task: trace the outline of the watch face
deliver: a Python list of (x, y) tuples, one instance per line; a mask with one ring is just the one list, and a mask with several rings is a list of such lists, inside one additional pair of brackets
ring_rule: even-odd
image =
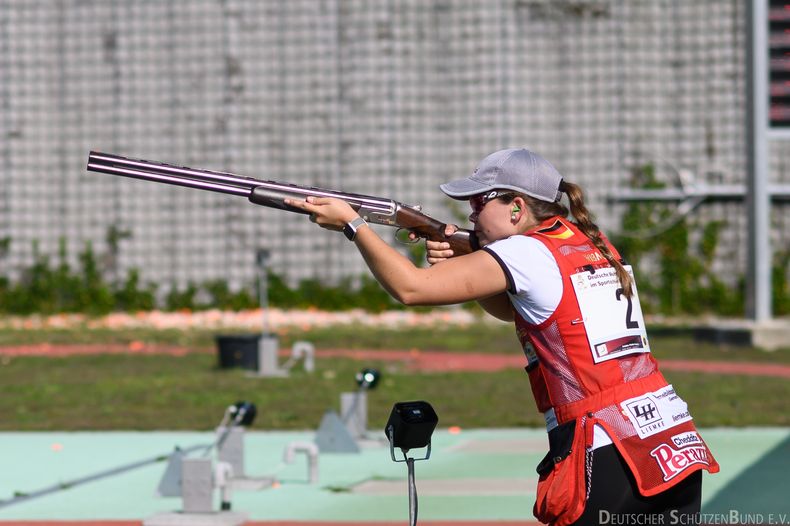
[(353, 241), (355, 237), (356, 233), (356, 230), (350, 225), (352, 224), (346, 224), (343, 229), (343, 232), (345, 236), (348, 240)]
[(358, 228), (366, 224), (365, 219), (358, 217), (352, 221), (344, 226), (343, 231), (344, 235), (351, 241), (354, 241), (357, 233)]

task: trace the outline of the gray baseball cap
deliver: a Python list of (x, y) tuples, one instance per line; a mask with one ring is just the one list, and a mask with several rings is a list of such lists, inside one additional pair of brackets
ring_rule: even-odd
[(559, 187), (562, 177), (552, 164), (540, 156), (526, 149), (504, 149), (491, 154), (482, 160), (472, 175), (466, 178), (453, 181), (440, 185), (440, 189), (449, 196), (455, 199), (464, 199), (496, 189), (506, 189), (522, 193), (543, 201), (552, 202), (559, 201), (561, 196)]

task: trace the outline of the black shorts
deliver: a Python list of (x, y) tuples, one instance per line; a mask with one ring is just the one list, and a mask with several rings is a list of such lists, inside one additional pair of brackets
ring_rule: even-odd
[(593, 450), (592, 478), (590, 494), (583, 515), (573, 524), (578, 525), (632, 524), (639, 525), (697, 525), (701, 502), (702, 471), (697, 471), (666, 491), (650, 497), (645, 497), (640, 494), (634, 476), (614, 445), (608, 445)]

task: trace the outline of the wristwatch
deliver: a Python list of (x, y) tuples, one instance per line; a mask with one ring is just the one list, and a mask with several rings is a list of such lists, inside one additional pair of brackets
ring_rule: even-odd
[(346, 224), (343, 229), (343, 232), (347, 239), (351, 241), (354, 241), (356, 237), (358, 229), (363, 225), (367, 224), (365, 220), (361, 217), (357, 217), (357, 218)]

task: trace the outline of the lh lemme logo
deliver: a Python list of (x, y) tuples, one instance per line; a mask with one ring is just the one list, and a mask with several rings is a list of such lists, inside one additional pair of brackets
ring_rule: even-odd
[(661, 416), (659, 411), (654, 402), (650, 398), (646, 397), (634, 401), (628, 404), (628, 408), (639, 426), (643, 428), (656, 422), (661, 420)]
[(644, 422), (650, 422), (656, 418), (656, 408), (652, 403), (648, 403), (644, 405), (636, 405), (634, 413), (637, 418), (643, 419)]

